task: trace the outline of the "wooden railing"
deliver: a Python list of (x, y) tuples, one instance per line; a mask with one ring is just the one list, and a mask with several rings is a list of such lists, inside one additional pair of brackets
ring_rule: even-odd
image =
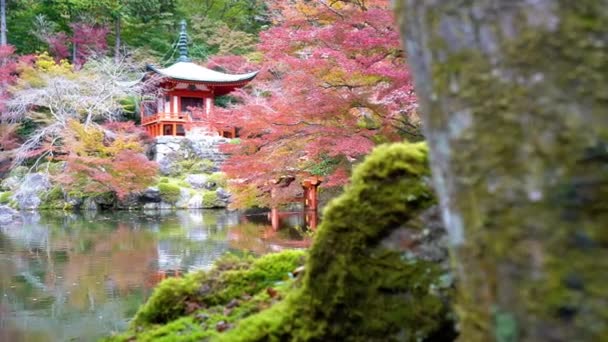
[(154, 115), (143, 116), (141, 120), (142, 124), (144, 125), (149, 123), (166, 121), (179, 122), (191, 122), (190, 114), (186, 113), (158, 113)]
[[(208, 127), (209, 129), (217, 131), (219, 135), (228, 138), (237, 138), (237, 128), (232, 126), (214, 124), (209, 122), (204, 116), (203, 112), (196, 112), (190, 113), (186, 112), (182, 113), (164, 113), (162, 112), (151, 115), (144, 115), (141, 119), (141, 123), (143, 126), (168, 123), (167, 124), (175, 123), (178, 124), (184, 124), (184, 128), (189, 129), (188, 127)], [(157, 135), (160, 133), (155, 133), (150, 131), (152, 135)]]

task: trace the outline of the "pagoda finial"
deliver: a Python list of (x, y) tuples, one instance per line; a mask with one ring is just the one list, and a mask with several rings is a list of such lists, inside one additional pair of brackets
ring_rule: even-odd
[(178, 42), (177, 47), (179, 50), (179, 57), (177, 61), (180, 62), (191, 62), (191, 60), (188, 55), (188, 38), (186, 30), (186, 21), (182, 20), (180, 24), (181, 28)]

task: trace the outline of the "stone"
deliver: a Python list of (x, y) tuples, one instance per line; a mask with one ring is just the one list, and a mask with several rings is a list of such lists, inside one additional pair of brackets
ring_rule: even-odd
[(240, 305), (240, 302), (236, 299), (232, 299), (227, 305), (226, 303), (226, 308), (231, 309), (236, 307)]
[(207, 159), (212, 161), (215, 164), (211, 171), (214, 172), (219, 170), (219, 166), (225, 161), (226, 155), (220, 151), (220, 145), (228, 142), (231, 140), (212, 134), (209, 133), (205, 134), (194, 134), (187, 137), (179, 137), (165, 136), (157, 137), (153, 149), (154, 160), (158, 163), (161, 174), (166, 175), (175, 175), (182, 171), (179, 168), (179, 162), (188, 159), (198, 159), (202, 160)]
[(201, 189), (205, 188), (206, 189), (208, 185), (208, 177), (207, 175), (199, 174), (191, 174), (187, 176), (185, 180), (192, 188), (197, 189)]
[(188, 203), (187, 207), (190, 209), (199, 209), (203, 207), (203, 199), (201, 195), (199, 194), (195, 194), (188, 202)]
[(39, 194), (49, 189), (51, 185), (47, 175), (40, 173), (32, 173), (26, 175), (15, 193), (14, 198), (19, 208), (23, 210), (33, 210), (38, 208), (42, 201), (41, 200)]
[(159, 189), (156, 187), (148, 187), (140, 196), (140, 201), (145, 204), (150, 203), (159, 203), (161, 202), (161, 198)]
[(19, 216), (19, 212), (5, 205), (0, 205), (0, 224), (5, 225), (10, 223), (17, 219)]
[(82, 209), (88, 211), (94, 211), (98, 210), (98, 206), (94, 199), (95, 198), (87, 197), (89, 198), (85, 198), (82, 205)]
[(220, 187), (215, 191), (217, 196), (217, 202), (222, 205), (220, 206), (227, 207), (231, 202), (231, 194), (227, 191), (224, 189)]
[(117, 205), (117, 209), (127, 209), (129, 210), (139, 208), (141, 205), (141, 196), (136, 193), (132, 193), (128, 195), (123, 199), (118, 201)]
[[(436, 205), (429, 208), (420, 214), (419, 219), (411, 226), (407, 225), (401, 226), (381, 241), (381, 245), (389, 250), (397, 251), (403, 254), (407, 259), (414, 260), (424, 260), (433, 262), (441, 265), (444, 270), (449, 269), (448, 240), (447, 233), (440, 215), (439, 207)], [(424, 229), (419, 228), (424, 226)]]
[(218, 199), (225, 201), (229, 201), (232, 195), (226, 190), (220, 187), (220, 188), (217, 189), (216, 192)]
[(143, 210), (159, 210), (160, 208), (160, 203), (155, 203), (149, 202), (151, 203), (145, 203), (143, 206)]
[(231, 324), (225, 321), (221, 321), (216, 324), (216, 329), (218, 332), (222, 332), (227, 330), (231, 328)]
[(179, 160), (180, 160), (179, 156), (175, 153), (170, 154), (166, 155), (157, 161), (159, 167), (159, 171), (163, 176), (174, 175), (179, 174), (181, 170), (178, 164)]
[(18, 188), (21, 183), (21, 182), (18, 177), (12, 176), (10, 176), (2, 181), (0, 185), (0, 189), (3, 189), (9, 191), (13, 191)]
[(179, 200), (175, 203), (175, 207), (180, 208), (188, 208), (188, 204), (192, 196), (191, 195), (189, 190), (187, 189), (181, 188), (180, 191), (180, 196)]
[(72, 197), (68, 194), (66, 197), (66, 203), (73, 208), (80, 208), (82, 207), (84, 203), (84, 199), (80, 197)]

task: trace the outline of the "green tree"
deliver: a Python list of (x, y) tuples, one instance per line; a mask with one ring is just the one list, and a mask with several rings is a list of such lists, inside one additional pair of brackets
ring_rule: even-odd
[(194, 17), (199, 16), (226, 23), (231, 29), (251, 33), (257, 33), (263, 26), (268, 24), (267, 8), (264, 1), (260, 0), (177, 0), (177, 6), (180, 13), (188, 14)]

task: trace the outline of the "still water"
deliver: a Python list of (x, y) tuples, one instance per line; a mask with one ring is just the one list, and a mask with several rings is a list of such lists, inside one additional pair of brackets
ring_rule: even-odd
[(188, 271), (209, 268), (216, 259), (227, 252), (239, 253), (250, 252), (261, 254), (288, 248), (306, 248), (310, 243), (310, 238), (303, 228), (307, 218), (297, 214), (281, 214), (280, 227), (265, 214), (248, 216), (233, 212), (218, 210), (201, 211), (90, 213), (79, 214), (65, 213), (25, 213), (19, 221), (0, 227), (0, 341), (33, 341), (93, 341), (114, 331), (123, 331), (141, 303), (150, 295), (155, 284), (169, 276), (178, 276)]

